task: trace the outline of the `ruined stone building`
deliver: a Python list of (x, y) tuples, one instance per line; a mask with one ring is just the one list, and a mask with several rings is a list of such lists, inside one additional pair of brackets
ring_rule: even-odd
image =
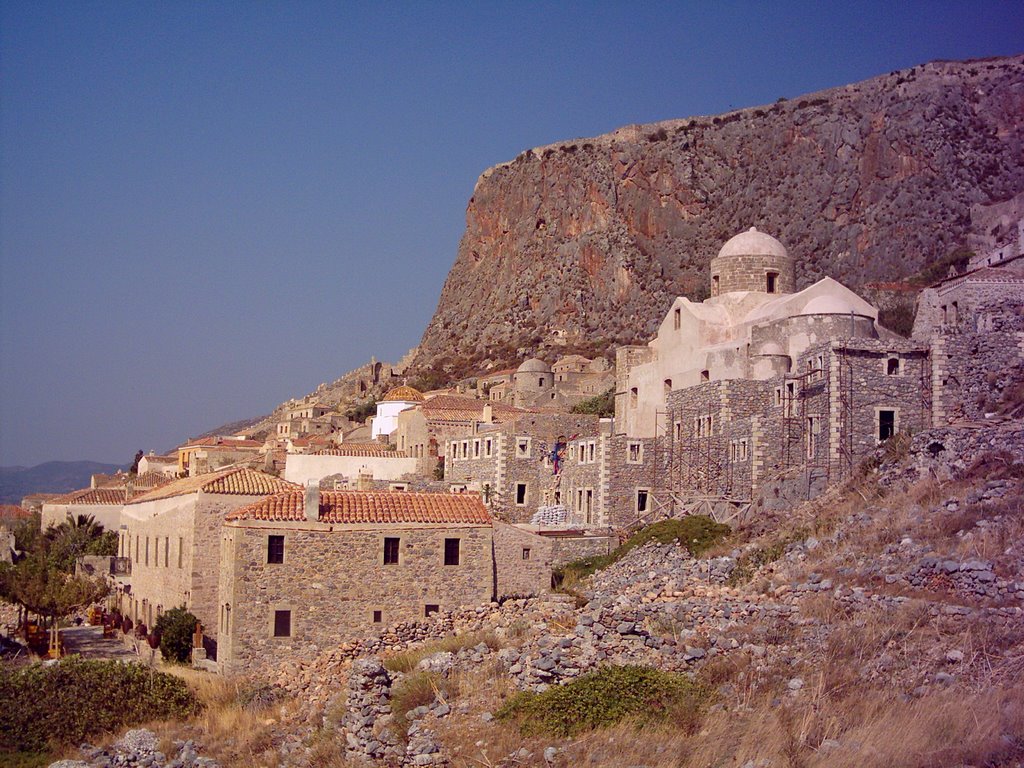
[(264, 452), (264, 442), (235, 435), (213, 435), (190, 440), (178, 448), (178, 476), (192, 476), (213, 472), (239, 462), (256, 460)]
[(435, 612), (482, 604), (504, 595), (535, 593), (550, 586), (551, 546), (545, 539), (495, 522), (478, 495), (395, 492), (324, 491), (313, 487), (274, 494), (229, 513), (222, 530), (217, 615), (218, 667), (227, 673), (250, 670), (269, 660), (312, 658), (325, 648), (371, 634), (397, 622), (419, 619)]
[(119, 609), (127, 616), (150, 627), (163, 610), (184, 606), (203, 622), (212, 638), (216, 639), (217, 565), (220, 560), (220, 528), (228, 513), (270, 494), (297, 487), (278, 478), (247, 468), (235, 468), (212, 473), (178, 479), (131, 500), (121, 510), (118, 555), (131, 561), (130, 575), (119, 582)]
[(552, 366), (537, 358), (531, 358), (523, 362), (517, 369), (495, 372), (479, 378), (477, 384), (478, 395), (496, 402), (508, 403), (527, 410), (542, 409), (568, 410), (582, 400), (602, 394), (614, 385), (615, 377), (611, 365), (603, 358), (591, 360), (580, 355), (570, 355), (557, 360)]

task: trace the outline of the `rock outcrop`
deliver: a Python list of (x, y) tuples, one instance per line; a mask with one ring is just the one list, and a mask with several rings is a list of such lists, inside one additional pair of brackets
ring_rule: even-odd
[(971, 206), (1006, 199), (1024, 189), (1024, 56), (965, 62), (936, 62), (855, 84), (714, 117), (698, 117), (623, 128), (597, 138), (572, 140), (534, 149), (482, 173), (467, 208), (467, 227), (435, 313), (424, 334), (414, 365), (462, 375), (491, 363), (507, 363), (551, 346), (596, 353), (611, 345), (648, 340), (675, 295), (702, 298), (708, 294), (707, 264), (727, 238), (752, 224), (782, 240), (797, 259), (798, 288), (827, 275), (858, 288), (871, 281), (892, 281), (915, 272), (967, 242)]

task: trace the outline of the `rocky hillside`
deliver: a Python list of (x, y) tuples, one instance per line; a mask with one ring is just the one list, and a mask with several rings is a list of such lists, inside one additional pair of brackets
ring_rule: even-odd
[(599, 337), (618, 344), (648, 340), (675, 295), (703, 298), (708, 292), (707, 264), (728, 237), (753, 224), (781, 239), (797, 259), (800, 288), (828, 274), (856, 288), (873, 281), (891, 281), (915, 272), (965, 243), (971, 205), (1004, 200), (1024, 189), (1024, 56), (965, 62), (936, 62), (851, 85), (713, 117), (695, 117), (622, 128), (610, 134), (535, 148), (482, 173), (467, 207), (467, 224), (455, 262), (416, 356), (416, 365), (461, 374), (491, 362), (509, 362), (552, 344), (589, 352)]

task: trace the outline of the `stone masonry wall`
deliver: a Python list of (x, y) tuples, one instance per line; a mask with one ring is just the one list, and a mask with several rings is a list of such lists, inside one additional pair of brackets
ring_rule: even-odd
[(497, 598), (535, 595), (549, 590), (551, 585), (551, 572), (554, 565), (555, 543), (550, 539), (502, 522), (495, 522), (493, 536), (496, 590)]
[[(225, 672), (250, 670), (266, 660), (311, 658), (330, 645), (359, 638), (401, 621), (423, 618), (427, 605), (436, 605), (440, 611), (489, 602), (493, 598), (494, 582), (491, 526), (343, 526), (314, 523), (285, 523), (269, 524), (229, 523), (224, 527), (237, 529), (226, 540), (221, 560), (232, 564), (222, 570), (221, 594), (232, 594), (229, 623), (224, 632), (232, 636), (219, 657)], [(284, 563), (267, 564), (268, 535), (284, 535)], [(291, 631), (288, 637), (274, 637), (274, 611), (291, 611)], [(383, 565), (384, 537), (400, 538), (399, 563)], [(460, 538), (460, 564), (444, 566), (445, 538)], [(374, 612), (379, 611), (380, 622), (374, 622)]]

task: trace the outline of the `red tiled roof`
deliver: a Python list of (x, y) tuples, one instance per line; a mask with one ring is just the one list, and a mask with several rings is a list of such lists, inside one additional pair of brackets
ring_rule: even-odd
[(208, 436), (189, 440), (182, 448), (197, 447), (218, 447), (241, 448), (258, 448), (262, 446), (262, 442), (245, 438), (241, 439), (236, 439), (220, 436)]
[(124, 505), (126, 501), (126, 492), (124, 488), (110, 487), (81, 489), (43, 502), (49, 504), (74, 505)]
[(484, 406), (491, 405), (493, 420), (500, 423), (514, 420), (528, 411), (523, 410), (503, 403), (453, 395), (438, 395), (428, 400), (421, 406), (424, 417), (431, 421), (478, 421), (482, 419)]
[(16, 505), (2, 504), (0, 507), (0, 519), (7, 520), (12, 520), (25, 519), (31, 516), (32, 513), (28, 510)]
[(370, 444), (362, 444), (342, 445), (333, 448), (318, 450), (315, 455), (345, 456), (354, 457), (372, 457), (395, 458), (406, 458), (406, 453), (389, 448), (382, 445), (369, 443)]
[[(319, 522), (336, 524), (387, 524), (422, 523), (477, 525), (488, 525), (492, 522), (490, 514), (477, 494), (424, 493), (396, 491), (320, 491)], [(305, 520), (304, 503), (304, 491), (296, 490), (271, 496), (230, 513), (225, 520), (254, 520), (284, 522), (300, 522)]]
[(132, 499), (131, 504), (195, 493), (201, 491), (209, 494), (262, 496), (296, 488), (297, 486), (274, 476), (246, 467), (237, 467), (212, 473), (178, 479)]
[(127, 481), (131, 483), (136, 491), (151, 489), (169, 482), (170, 478), (162, 473), (154, 471), (151, 471), (134, 476), (123, 473), (111, 475), (98, 474), (92, 476), (97, 488), (124, 488)]

